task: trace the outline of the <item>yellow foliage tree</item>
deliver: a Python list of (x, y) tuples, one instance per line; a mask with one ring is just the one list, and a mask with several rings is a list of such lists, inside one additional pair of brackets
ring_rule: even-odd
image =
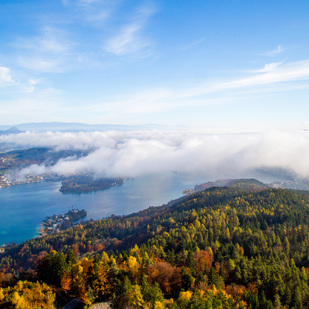
[(128, 291), (126, 297), (127, 295), (128, 304), (134, 308), (143, 308), (144, 303), (143, 296), (141, 292), (141, 289), (139, 285), (132, 285)]
[(100, 257), (100, 260), (103, 262), (109, 263), (110, 261), (110, 259), (105, 251), (103, 251)]
[(0, 288), (0, 301), (2, 301), (5, 297), (4, 293), (3, 288)]
[(155, 301), (154, 308), (155, 309), (162, 309), (166, 308), (164, 304), (158, 301)]
[(33, 309), (54, 308), (55, 297), (55, 293), (53, 291), (49, 286), (45, 284), (41, 284), (38, 282), (32, 283), (25, 281), (19, 281), (13, 289), (12, 293), (10, 297), (8, 297), (9, 302), (13, 305), (18, 309)]
[(185, 301), (190, 301), (192, 295), (192, 291), (182, 291), (181, 293), (180, 291), (179, 298), (180, 300)]
[(131, 273), (133, 278), (135, 279), (137, 278), (140, 266), (138, 262), (137, 261), (136, 257), (132, 256), (130, 256), (127, 261), (124, 262), (124, 270), (125, 270)]

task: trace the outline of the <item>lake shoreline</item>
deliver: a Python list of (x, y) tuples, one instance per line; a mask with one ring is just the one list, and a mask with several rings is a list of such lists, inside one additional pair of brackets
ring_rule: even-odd
[(167, 175), (145, 176), (125, 181), (123, 185), (119, 186), (114, 186), (107, 190), (93, 192), (85, 194), (63, 194), (58, 190), (61, 186), (61, 182), (47, 181), (40, 182), (8, 187), (0, 191), (0, 198), (2, 202), (2, 215), (0, 218), (0, 244), (15, 243), (19, 244), (27, 240), (40, 236), (40, 232), (43, 233), (41, 224), (45, 217), (54, 214), (66, 213), (73, 206), (79, 209), (85, 209), (87, 216), (85, 220), (97, 220), (111, 216), (113, 214), (121, 216), (140, 211), (152, 206), (159, 206), (182, 196), (182, 192), (184, 188), (193, 187), (204, 180), (181, 175)]

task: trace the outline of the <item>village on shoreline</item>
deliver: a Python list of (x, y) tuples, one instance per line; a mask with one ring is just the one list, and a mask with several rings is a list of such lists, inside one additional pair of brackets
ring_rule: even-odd
[(40, 237), (52, 234), (58, 233), (61, 231), (65, 230), (78, 224), (78, 221), (87, 216), (87, 212), (84, 209), (80, 210), (77, 209), (72, 206), (71, 210), (64, 214), (49, 216), (46, 217), (41, 224), (40, 227), (39, 237)]

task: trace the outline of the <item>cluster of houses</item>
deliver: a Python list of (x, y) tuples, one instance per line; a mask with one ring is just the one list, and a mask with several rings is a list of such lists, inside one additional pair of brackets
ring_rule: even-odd
[(60, 228), (67, 222), (68, 223), (70, 222), (70, 218), (65, 214), (61, 214), (63, 215), (54, 215), (51, 217), (46, 217), (43, 223), (43, 225), (45, 228), (44, 232), (47, 234), (58, 233), (60, 232)]
[(8, 179), (7, 175), (1, 175), (0, 178), (0, 188), (8, 187), (8, 186), (12, 185), (11, 181)]
[(21, 184), (31, 183), (35, 182), (39, 182), (43, 180), (44, 179), (43, 176), (40, 176), (28, 175), (23, 179), (22, 179), (17, 176), (9, 176), (6, 174), (2, 175), (0, 175), (0, 188), (4, 188), (10, 186)]
[(74, 225), (73, 221), (76, 221), (75, 216), (75, 215), (79, 215), (83, 212), (76, 209), (72, 206), (72, 210), (65, 214), (57, 215), (50, 216), (45, 218), (42, 224), (43, 226), (43, 230), (41, 230), (40, 235), (44, 235), (49, 234), (58, 233), (62, 230)]

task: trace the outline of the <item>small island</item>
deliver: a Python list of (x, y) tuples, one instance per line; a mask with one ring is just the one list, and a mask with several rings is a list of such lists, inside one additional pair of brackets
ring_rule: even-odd
[(41, 225), (39, 236), (43, 236), (51, 234), (58, 233), (69, 228), (74, 225), (75, 222), (79, 220), (86, 217), (87, 213), (84, 209), (80, 210), (76, 209), (73, 206), (71, 210), (64, 214), (58, 215), (48, 216), (44, 219), (42, 224)]
[(75, 175), (77, 176), (72, 176), (67, 179), (63, 180), (61, 185), (60, 192), (65, 193), (78, 193), (76, 194), (93, 192), (94, 191), (105, 190), (117, 185), (122, 185), (125, 179), (121, 178), (107, 178), (95, 179), (91, 176), (85, 175)]

